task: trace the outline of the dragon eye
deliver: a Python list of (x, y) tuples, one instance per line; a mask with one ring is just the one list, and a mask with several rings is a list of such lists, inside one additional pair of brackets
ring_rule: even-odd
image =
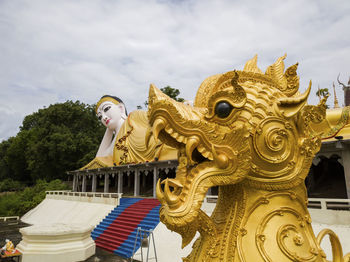
[(230, 115), (231, 112), (233, 108), (228, 102), (220, 102), (216, 104), (215, 109), (215, 114), (220, 118), (225, 118)]

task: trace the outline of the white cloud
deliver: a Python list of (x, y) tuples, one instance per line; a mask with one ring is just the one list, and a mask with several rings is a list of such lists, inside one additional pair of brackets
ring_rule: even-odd
[[(265, 1), (258, 3), (254, 1), (158, 1), (138, 1), (134, 0), (114, 1), (103, 0), (97, 1), (52, 1), (46, 0), (32, 1), (28, 0), (18, 1), (2, 0), (0, 4), (0, 33), (2, 37), (0, 44), (0, 75), (2, 121), (12, 125), (0, 125), (0, 139), (15, 135), (24, 116), (52, 103), (78, 99), (87, 103), (94, 103), (104, 94), (116, 95), (124, 100), (129, 110), (133, 110), (147, 99), (149, 83), (155, 83), (159, 88), (168, 85), (180, 89), (182, 97), (191, 100), (202, 80), (212, 74), (243, 68), (245, 62), (255, 54), (259, 54), (259, 65), (263, 70), (280, 56), (287, 52), (286, 66), (299, 62), (299, 74), (301, 78), (301, 90), (305, 90), (309, 80), (313, 80), (315, 92), (318, 85), (329, 88), (340, 72), (343, 82), (347, 81), (349, 75), (350, 47), (348, 33), (350, 1), (330, 1), (301, 0), (293, 1)], [(343, 96), (340, 87), (337, 93), (341, 104)], [(310, 102), (317, 103), (317, 99), (313, 93)]]

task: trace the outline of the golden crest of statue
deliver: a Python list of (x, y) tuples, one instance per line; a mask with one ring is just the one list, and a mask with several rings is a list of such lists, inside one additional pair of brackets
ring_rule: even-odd
[[(176, 102), (151, 85), (149, 97), (149, 108), (148, 117), (152, 126), (153, 136), (170, 146), (178, 148), (179, 165), (177, 171), (176, 178), (163, 180), (157, 184), (157, 196), (161, 203), (160, 219), (168, 228), (181, 234), (183, 247), (189, 244), (198, 230), (200, 236), (195, 242), (191, 254), (183, 261), (222, 261), (229, 262), (244, 261), (248, 262), (267, 261), (327, 261), (326, 256), (320, 246), (320, 242), (325, 235), (329, 235), (333, 248), (333, 261), (349, 261), (349, 255), (344, 259), (338, 237), (331, 230), (323, 230), (316, 238), (311, 226), (311, 220), (307, 207), (307, 197), (304, 180), (307, 175), (314, 155), (319, 151), (321, 144), (320, 133), (315, 132), (312, 126), (324, 121), (326, 112), (325, 98), (316, 106), (307, 105), (307, 99), (311, 89), (311, 82), (305, 93), (299, 94), (299, 78), (296, 73), (297, 63), (284, 71), (284, 62), (285, 56), (280, 58), (263, 73), (257, 66), (257, 56), (247, 62), (242, 71), (233, 71), (208, 77), (199, 87), (193, 107)], [(218, 201), (211, 218), (200, 209), (208, 189), (219, 185)]]

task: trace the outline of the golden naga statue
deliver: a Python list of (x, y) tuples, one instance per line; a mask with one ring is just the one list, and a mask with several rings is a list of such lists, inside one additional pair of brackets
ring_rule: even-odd
[[(316, 133), (310, 126), (324, 121), (326, 112), (325, 99), (317, 106), (307, 105), (307, 99), (311, 88), (311, 84), (303, 95), (299, 93), (299, 78), (296, 73), (297, 63), (284, 71), (284, 62), (285, 56), (280, 58), (263, 73), (257, 66), (257, 56), (246, 63), (243, 71), (233, 71), (208, 77), (200, 86), (193, 107), (176, 102), (151, 85), (149, 97), (149, 110), (148, 114), (154, 136), (169, 145), (178, 148), (179, 165), (175, 179), (167, 179), (157, 183), (157, 196), (161, 203), (160, 220), (171, 230), (181, 234), (183, 247), (190, 243), (198, 230), (200, 237), (195, 241), (191, 254), (182, 260), (187, 262), (212, 261), (234, 262), (239, 261), (253, 262), (264, 261), (327, 261), (325, 253), (319, 245), (325, 235), (330, 235), (334, 261), (349, 261), (349, 255), (343, 257), (342, 249), (337, 236), (330, 229), (322, 230), (316, 238), (311, 226), (311, 220), (307, 207), (307, 194), (303, 179), (307, 176), (314, 154), (319, 151), (321, 144), (320, 133)], [(208, 189), (214, 186), (219, 186), (218, 202), (211, 218), (200, 209)]]

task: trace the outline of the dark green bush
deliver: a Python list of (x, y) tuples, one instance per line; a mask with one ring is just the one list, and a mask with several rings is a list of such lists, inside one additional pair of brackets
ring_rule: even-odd
[(50, 182), (49, 183), (43, 180), (38, 180), (36, 184), (32, 187), (27, 187), (22, 191), (16, 192), (6, 193), (0, 196), (0, 216), (21, 216), (36, 206), (42, 201), (44, 200), (45, 196), (45, 191), (58, 190), (65, 190), (69, 189), (68, 186), (61, 181), (57, 179)]
[(24, 186), (21, 182), (12, 180), (12, 179), (7, 178), (0, 182), (0, 192), (20, 191), (24, 188)]

